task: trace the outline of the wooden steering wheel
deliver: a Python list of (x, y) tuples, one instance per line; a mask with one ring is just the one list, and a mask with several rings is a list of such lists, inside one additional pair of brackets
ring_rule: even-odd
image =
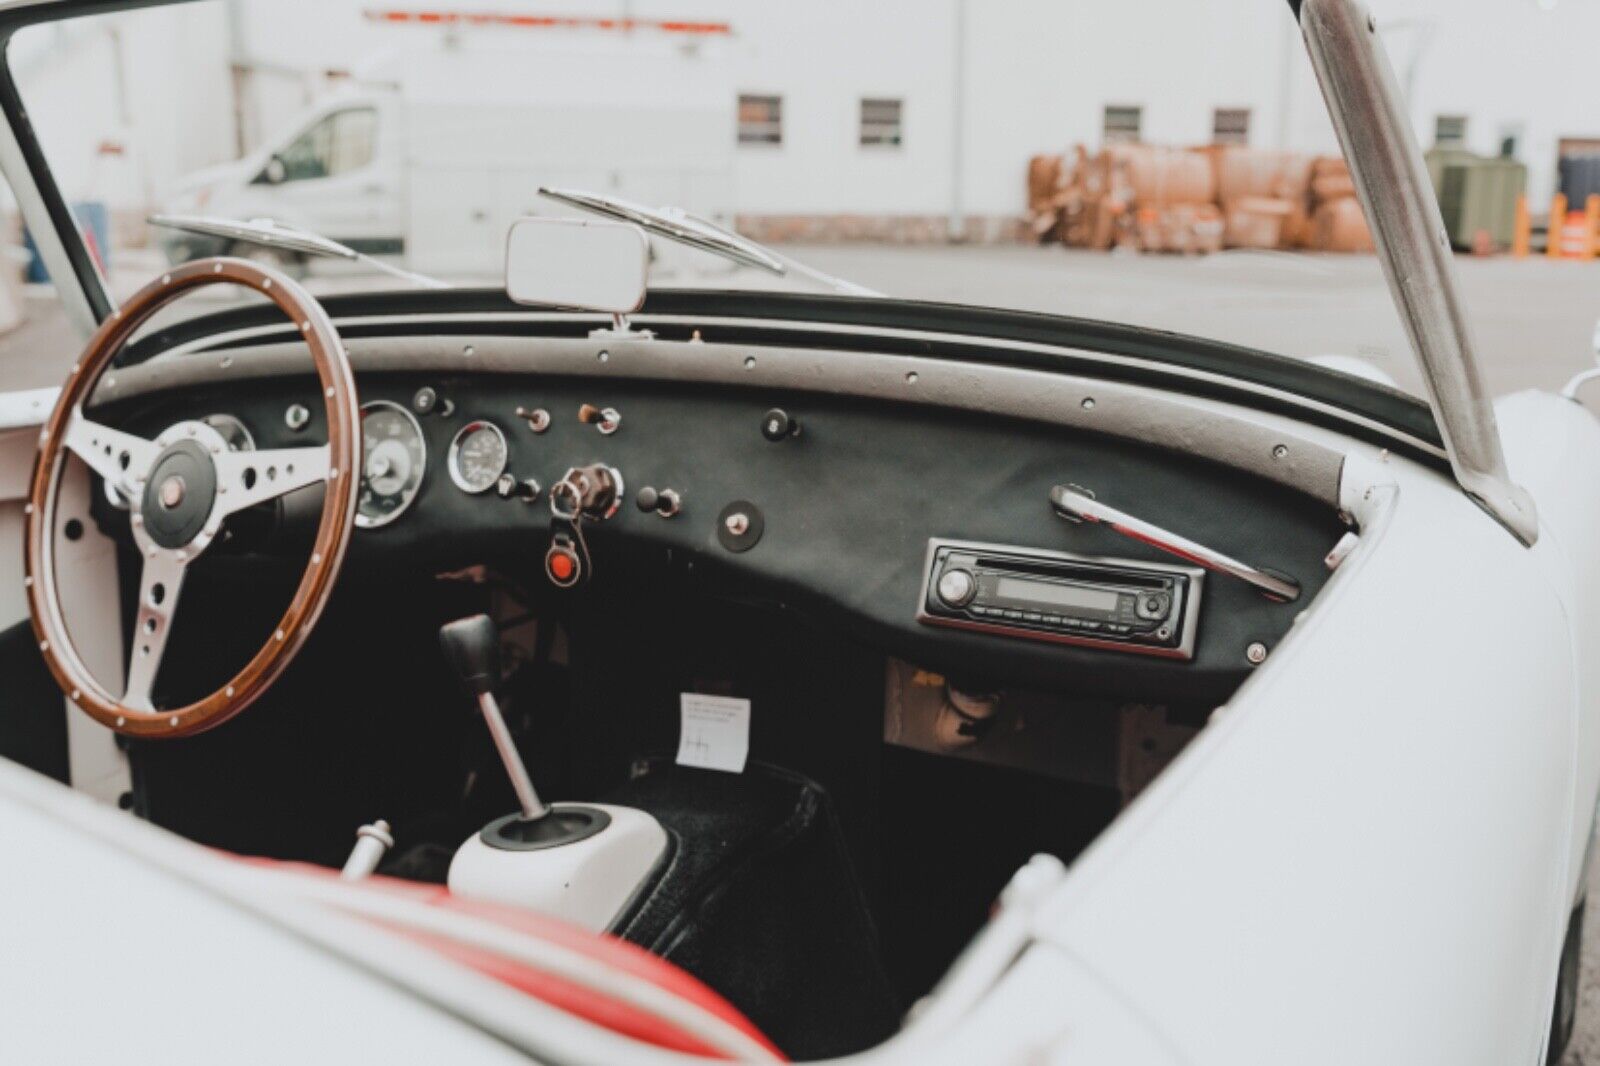
[[(325, 310), (308, 292), (277, 270), (238, 259), (216, 258), (186, 263), (143, 288), (100, 326), (70, 374), (40, 437), (27, 508), (25, 583), (33, 625), (46, 663), (71, 702), (119, 734), (146, 737), (184, 737), (218, 725), (244, 710), (278, 678), (305, 642), (329, 598), (352, 533), (360, 442), (359, 405), (351, 369), (341, 341)], [(268, 297), (292, 320), (310, 349), (325, 400), (329, 442), (311, 447), (233, 452), (214, 428), (197, 421), (177, 422), (151, 441), (93, 422), (82, 410), (102, 374), (130, 336), (155, 313), (192, 289), (223, 283), (241, 285)], [(317, 482), (326, 482), (324, 504), (309, 562), (287, 610), (264, 647), (223, 687), (188, 706), (159, 710), (152, 704), (152, 687), (163, 656), (187, 567), (213, 542), (227, 516)], [(65, 455), (69, 450), (128, 499), (132, 535), (143, 563), (125, 687), (120, 699), (112, 695), (89, 673), (73, 646), (60, 610), (55, 553), (58, 497)]]

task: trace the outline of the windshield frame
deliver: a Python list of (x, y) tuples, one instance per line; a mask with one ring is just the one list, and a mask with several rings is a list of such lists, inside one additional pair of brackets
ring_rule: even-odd
[[(1133, 382), (1281, 414), (1394, 450), (1441, 470), (1448, 470), (1442, 438), (1427, 403), (1415, 396), (1305, 361), (1224, 342), (1138, 326), (1034, 312), (893, 298), (739, 290), (654, 289), (631, 321), (651, 327), (663, 344), (689, 339), (694, 329), (714, 324), (719, 339), (804, 347), (844, 347), (926, 357), (994, 363)], [(513, 303), (503, 290), (462, 288), (445, 290), (390, 290), (328, 296), (321, 300), (346, 338), (389, 335), (425, 321), (428, 335), (523, 334), (580, 336), (609, 323), (608, 316), (583, 312), (539, 311)], [(170, 352), (213, 351), (294, 338), (293, 328), (268, 308), (242, 307), (175, 321), (132, 342), (117, 365), (135, 365)]]
[[(952, 333), (981, 343), (982, 337), (1082, 350), (1170, 366), (1174, 376), (1235, 378), (1241, 388), (1218, 385), (1212, 389), (1269, 409), (1292, 408), (1295, 416), (1400, 447), (1411, 455), (1436, 464), (1444, 454), (1442, 436), (1433, 410), (1418, 398), (1302, 360), (1206, 338), (1105, 320), (877, 297), (867, 298), (703, 290), (651, 290), (643, 315), (688, 303), (703, 313), (719, 309), (738, 317), (787, 319), (806, 324), (890, 329), (906, 333)], [(193, 2), (197, 0), (26, 0), (0, 9), (0, 110), (13, 134), (83, 296), (99, 324), (116, 308), (76, 225), (29, 120), (10, 63), (10, 39), (25, 27), (64, 20)], [(402, 304), (447, 314), (487, 308), (522, 311), (495, 290), (456, 290), (451, 293), (406, 290), (402, 292), (359, 292), (323, 300), (336, 317), (398, 311)], [(190, 319), (137, 344), (123, 356), (134, 363), (173, 343), (180, 332), (191, 337), (224, 329), (240, 312), (224, 312)], [(1285, 392), (1306, 402), (1297, 404), (1274, 403), (1264, 397)], [(1060, 360), (1044, 360), (1045, 365), (1062, 367)], [(1363, 432), (1360, 422), (1376, 424)]]

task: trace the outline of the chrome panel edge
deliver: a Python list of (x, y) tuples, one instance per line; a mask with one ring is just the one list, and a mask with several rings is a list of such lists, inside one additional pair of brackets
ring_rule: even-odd
[[(346, 341), (353, 365), (362, 373), (425, 373), (524, 376), (556, 375), (704, 383), (736, 387), (847, 396), (973, 412), (1100, 433), (1184, 455), (1197, 455), (1289, 487), (1335, 508), (1343, 452), (1284, 429), (1152, 388), (1055, 372), (933, 358), (826, 349), (629, 340), (487, 336), (473, 338), (471, 357), (464, 356), (459, 339), (420, 337), (353, 338)], [(123, 370), (96, 390), (94, 404), (122, 401), (161, 391), (310, 373), (303, 347), (293, 342), (255, 348), (248, 356), (160, 358)], [(511, 420), (517, 400), (508, 396), (505, 417)]]

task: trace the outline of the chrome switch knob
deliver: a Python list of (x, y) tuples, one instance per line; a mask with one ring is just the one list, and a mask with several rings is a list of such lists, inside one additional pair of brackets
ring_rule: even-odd
[(978, 588), (971, 572), (959, 569), (954, 569), (945, 572), (939, 579), (936, 590), (940, 600), (948, 606), (955, 608), (964, 607), (974, 599)]

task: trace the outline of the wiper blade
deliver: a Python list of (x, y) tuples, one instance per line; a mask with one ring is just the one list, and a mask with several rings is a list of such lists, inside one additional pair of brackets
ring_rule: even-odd
[(739, 264), (753, 267), (780, 276), (798, 274), (841, 294), (877, 297), (881, 293), (815, 269), (696, 215), (675, 207), (652, 208), (623, 198), (588, 191), (541, 186), (538, 191), (542, 195), (574, 207), (610, 218), (635, 224), (651, 233)]
[(447, 283), (388, 264), (331, 239), (265, 218), (244, 221), (205, 216), (155, 214), (147, 218), (149, 224), (202, 235), (257, 244), (268, 247), (314, 255), (360, 262), (377, 270), (428, 288), (443, 289), (452, 287)]

